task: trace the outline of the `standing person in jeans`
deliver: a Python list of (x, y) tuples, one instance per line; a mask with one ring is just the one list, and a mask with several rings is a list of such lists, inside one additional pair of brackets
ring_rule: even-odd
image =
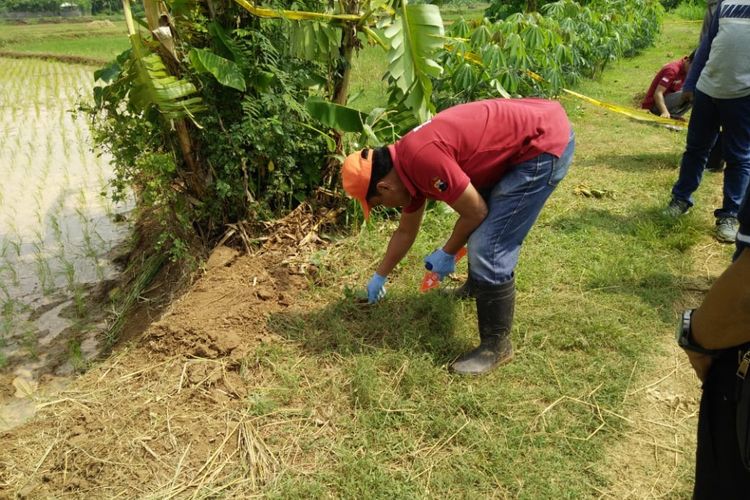
[[(717, 135), (716, 140), (707, 161), (706, 169), (711, 172), (721, 172), (724, 168), (724, 161), (722, 157), (722, 150), (721, 135), (718, 129), (716, 133)], [(699, 38), (699, 45), (707, 35), (718, 4), (719, 0), (707, 0), (706, 11), (705, 13)]]
[(747, 499), (750, 491), (750, 472), (742, 463), (738, 433), (737, 409), (740, 404), (750, 404), (738, 397), (743, 383), (750, 383), (748, 366), (743, 366), (743, 358), (750, 349), (750, 245), (750, 189), (738, 217), (740, 224), (734, 261), (712, 286), (698, 309), (684, 312), (680, 328), (679, 345), (683, 347), (703, 386), (699, 415), (695, 472), (694, 499)]
[(391, 237), (384, 256), (367, 286), (369, 302), (374, 303), (384, 297), (386, 277), (408, 252), (418, 234), (427, 198), (442, 201), (458, 212), (458, 219), (447, 242), (425, 258), (425, 267), (443, 278), (455, 271), (455, 255), (468, 241), (469, 278), (476, 303), (480, 345), (454, 362), (450, 368), (458, 374), (482, 374), (511, 359), (513, 352), (510, 336), (515, 302), (514, 272), (522, 244), (549, 196), (567, 173), (575, 147), (574, 135), (565, 111), (558, 102), (539, 99), (493, 99), (458, 105), (443, 111), (407, 134), (393, 145), (376, 149), (367, 149), (348, 155), (342, 167), (343, 185), (348, 194), (360, 202), (367, 217), (371, 207), (382, 206), (402, 209), (399, 225)]
[(686, 149), (683, 155), (678, 179), (672, 190), (672, 199), (665, 211), (668, 216), (678, 216), (687, 212), (693, 205), (692, 195), (699, 186), (709, 153), (715, 141), (716, 131), (722, 127), (723, 155), (727, 165), (724, 175), (723, 206), (715, 211), (717, 239), (722, 242), (734, 242), (737, 230), (737, 214), (750, 180), (750, 49), (750, 6), (746, 0), (725, 0), (719, 2), (708, 33), (698, 49), (683, 90), (686, 99), (694, 101), (688, 128)]
[(648, 109), (652, 114), (666, 118), (680, 119), (691, 108), (691, 103), (683, 99), (683, 95), (681, 90), (688, 73), (695, 54), (694, 50), (692, 53), (678, 60), (670, 62), (663, 66), (653, 79), (645, 97), (641, 104), (641, 109)]

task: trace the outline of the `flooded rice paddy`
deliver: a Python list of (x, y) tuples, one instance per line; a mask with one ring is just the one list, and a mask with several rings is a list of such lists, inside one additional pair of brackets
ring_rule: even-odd
[(32, 411), (24, 401), (37, 390), (39, 376), (65, 377), (82, 368), (102, 348), (105, 325), (100, 305), (93, 306), (90, 296), (98, 286), (116, 277), (118, 270), (112, 261), (114, 249), (127, 238), (129, 228), (123, 217), (131, 208), (131, 203), (113, 204), (102, 195), (112, 174), (109, 157), (91, 151), (92, 145), (86, 119), (72, 113), (80, 99), (88, 99), (93, 84), (92, 67), (29, 59), (21, 60), (0, 58), (0, 376), (0, 430)]

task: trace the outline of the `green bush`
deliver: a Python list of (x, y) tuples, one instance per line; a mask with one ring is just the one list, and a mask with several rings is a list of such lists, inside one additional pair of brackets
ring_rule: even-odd
[[(198, 9), (175, 11), (179, 61), (172, 61), (173, 70), (185, 85), (193, 85), (199, 90), (191, 99), (201, 101), (196, 108), (201, 111), (180, 119), (188, 129), (197, 170), (191, 171), (175, 132), (176, 119), (156, 106), (143, 107), (142, 92), (136, 87), (142, 79), (133, 77), (133, 57), (130, 50), (98, 72), (99, 83), (95, 90), (95, 105), (82, 107), (92, 118), (95, 141), (113, 155), (115, 174), (112, 189), (115, 199), (131, 188), (138, 196), (139, 206), (146, 207), (162, 221), (164, 231), (161, 240), (173, 249), (184, 248), (177, 243), (185, 233), (196, 232), (208, 243), (225, 230), (226, 224), (247, 218), (259, 219), (294, 207), (320, 185), (320, 172), (328, 152), (328, 141), (317, 130), (303, 103), (316, 91), (313, 82), (325, 81), (327, 67), (292, 57), (284, 49), (289, 46), (287, 32), (271, 22), (249, 17), (227, 3), (212, 23)], [(196, 50), (207, 56), (207, 61), (200, 62), (187, 55)], [(242, 18), (242, 28), (225, 28), (221, 26), (236, 26), (236, 18)], [(156, 42), (146, 42), (154, 51)]]
[[(544, 6), (541, 13), (513, 14), (503, 20), (493, 23), (486, 19), (476, 27), (462, 20), (452, 24), (449, 35), (454, 38), (438, 58), (444, 69), (443, 75), (435, 81), (436, 99), (439, 108), (483, 98), (513, 95), (538, 96), (556, 95), (562, 87), (569, 85), (583, 77), (596, 77), (609, 62), (624, 56), (630, 56), (651, 44), (659, 30), (663, 9), (657, 0), (595, 0), (584, 6), (571, 0), (561, 0)], [(541, 76), (545, 81), (538, 81), (531, 72)]]

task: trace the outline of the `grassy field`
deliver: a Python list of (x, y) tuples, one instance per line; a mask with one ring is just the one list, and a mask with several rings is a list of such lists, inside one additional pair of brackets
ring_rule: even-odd
[(129, 43), (124, 21), (97, 20), (89, 23), (68, 23), (17, 25), (1, 25), (0, 30), (0, 50), (29, 53), (54, 54), (65, 56), (85, 57), (105, 62), (110, 60), (129, 47)]
[[(311, 405), (322, 399), (335, 404), (340, 439), (331, 445), (334, 463), (303, 477), (290, 475), (277, 486), (280, 497), (304, 497), (324, 490), (345, 497), (459, 497), (584, 498), (608, 489), (612, 480), (597, 467), (609, 446), (630, 432), (627, 398), (634, 375), (660, 368), (653, 364), (671, 341), (684, 284), (694, 275), (693, 252), (700, 248), (701, 257), (727, 263), (732, 249), (712, 241), (712, 209), (719, 203), (721, 176), (708, 176), (697, 196), (697, 210), (677, 222), (661, 217), (684, 145), (684, 134), (635, 122), (616, 114), (568, 98), (564, 102), (577, 132), (577, 156), (570, 174), (551, 199), (526, 242), (518, 270), (518, 301), (513, 338), (517, 351), (515, 362), (482, 379), (460, 379), (447, 374), (445, 365), (476, 342), (474, 304), (451, 301), (436, 294), (423, 296), (417, 293), (422, 257), (444, 242), (456, 217), (439, 209), (428, 214), (413, 251), (389, 278), (389, 299), (365, 312), (341, 298), (341, 286), (363, 287), (375, 267), (396, 222), (377, 218), (354, 237), (319, 257), (325, 271), (323, 285), (310, 292), (310, 311), (273, 318), (276, 332), (301, 344), (302, 348), (278, 346), (263, 355), (271, 356), (279, 377), (256, 405), (281, 408), (289, 400)], [(613, 64), (599, 81), (584, 82), (577, 90), (592, 97), (632, 107), (662, 64), (691, 52), (700, 25), (669, 19), (655, 47), (636, 58)], [(676, 497), (689, 497), (692, 470), (690, 444), (682, 442), (671, 472), (678, 482), (665, 481), (654, 490)], [(295, 377), (322, 377), (321, 367), (346, 394), (297, 391)], [(354, 85), (366, 90), (378, 72), (378, 58), (367, 53), (361, 55)], [(601, 200), (575, 194), (581, 186), (609, 192)]]
[[(47, 481), (66, 481), (69, 462), (79, 476), (113, 495), (136, 482), (147, 493), (171, 491), (184, 482), (195, 487), (196, 496), (216, 496), (247, 482), (253, 459), (273, 457), (276, 469), (252, 492), (273, 498), (689, 498), (691, 489), (693, 442), (676, 431), (694, 434), (695, 404), (669, 407), (674, 421), (658, 424), (654, 437), (669, 446), (636, 441), (624, 460), (655, 454), (661, 471), (645, 489), (609, 461), (610, 450), (629, 440), (639, 425), (637, 394), (659, 385), (665, 371), (664, 356), (671, 348), (677, 310), (699, 298), (688, 293), (699, 275), (708, 281), (729, 261), (732, 248), (712, 240), (712, 210), (720, 202), (721, 175), (707, 175), (696, 196), (696, 208), (677, 222), (663, 217), (685, 139), (685, 134), (628, 120), (628, 118), (569, 98), (563, 100), (577, 134), (577, 155), (570, 173), (552, 196), (524, 246), (517, 272), (518, 300), (513, 335), (515, 361), (483, 378), (457, 378), (446, 370), (447, 364), (476, 343), (476, 318), (472, 302), (456, 302), (436, 293), (422, 295), (416, 290), (423, 272), (422, 257), (444, 243), (456, 218), (448, 209), (429, 211), (413, 250), (389, 278), (387, 299), (374, 307), (355, 305), (345, 291), (364, 288), (396, 223), (382, 215), (311, 257), (320, 272), (303, 293), (284, 288), (284, 294), (295, 296), (259, 326), (255, 312), (234, 296), (262, 281), (254, 256), (245, 256), (245, 265), (222, 267), (226, 288), (211, 289), (211, 273), (176, 305), (178, 316), (155, 327), (158, 334), (83, 376), (89, 388), (70, 392), (71, 402), (48, 407), (48, 426), (13, 443), (16, 455), (34, 451), (14, 465), (19, 491), (33, 480), (43, 488)], [(662, 64), (692, 51), (700, 25), (669, 17), (655, 46), (633, 59), (613, 63), (598, 81), (584, 82), (575, 90), (631, 108)], [(203, 307), (216, 313), (219, 332), (233, 331), (253, 347), (241, 361), (241, 369), (231, 373), (222, 360), (148, 350), (149, 343), (184, 350), (170, 324), (193, 320), (186, 329), (198, 333), (210, 321), (189, 315)], [(353, 89), (363, 94), (354, 104), (365, 109), (382, 101), (382, 87), (374, 83), (383, 72), (378, 48), (363, 49), (355, 67)], [(250, 423), (253, 457), (223, 461), (232, 422)], [(245, 396), (228, 402), (221, 379), (232, 378)], [(604, 191), (604, 197), (583, 197), (584, 188)], [(122, 484), (96, 484), (96, 477), (116, 478)], [(54, 429), (55, 422), (75, 422), (76, 429)], [(51, 413), (65, 407), (67, 421)], [(198, 421), (192, 434), (183, 429)]]

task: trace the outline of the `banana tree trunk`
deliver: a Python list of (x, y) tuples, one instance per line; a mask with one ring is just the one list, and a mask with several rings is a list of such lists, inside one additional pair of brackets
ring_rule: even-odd
[[(189, 193), (193, 199), (202, 200), (206, 191), (206, 176), (202, 169), (195, 158), (193, 143), (190, 133), (189, 126), (185, 119), (178, 119), (173, 122), (174, 130), (177, 136), (177, 142), (187, 171), (181, 171), (180, 174), (184, 181)], [(146, 13), (148, 26), (150, 31), (156, 30), (160, 27), (159, 22), (160, 15), (158, 2), (155, 0), (143, 0), (144, 9)], [(129, 15), (130, 18), (129, 31), (132, 24), (132, 16), (128, 5), (126, 16), (126, 22)], [(172, 61), (166, 61), (166, 67), (171, 67)], [(129, 0), (123, 0), (123, 3), (129, 3)]]
[[(346, 23), (342, 30), (342, 36), (339, 50), (340, 54), (340, 61), (335, 71), (332, 101), (337, 104), (343, 105), (347, 104), (352, 67), (353, 54), (358, 42), (356, 34), (356, 23)], [(337, 183), (338, 160), (331, 159), (327, 163), (322, 177), (324, 186), (331, 187)], [(340, 156), (343, 152), (343, 133), (334, 130), (332, 137), (336, 145), (336, 153)], [(350, 14), (357, 14), (359, 7), (359, 0), (350, 0), (345, 3), (345, 13)]]
[[(337, 104), (344, 105), (347, 103), (348, 93), (352, 67), (352, 62), (354, 50), (357, 42), (356, 33), (356, 27), (352, 24), (347, 24), (342, 30), (342, 38), (340, 48), (341, 59), (335, 74), (333, 97), (332, 101)], [(349, 4), (355, 4), (358, 2), (352, 2)]]

